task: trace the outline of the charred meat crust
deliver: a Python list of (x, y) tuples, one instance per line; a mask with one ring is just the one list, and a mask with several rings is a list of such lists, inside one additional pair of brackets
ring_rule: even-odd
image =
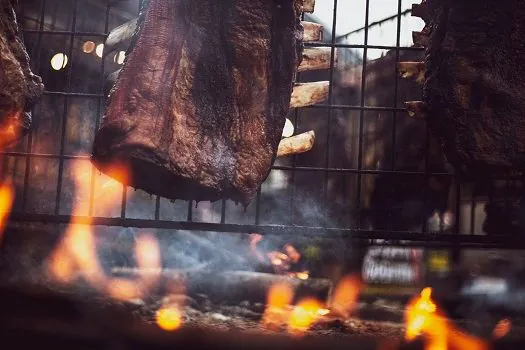
[(429, 125), (442, 142), (447, 159), (459, 170), (467, 174), (478, 174), (503, 172), (510, 168), (525, 170), (525, 66), (522, 62), (525, 52), (525, 1), (512, 0), (495, 3), (491, 0), (427, 0), (429, 15), (424, 32), (430, 35), (426, 54), (427, 74), (424, 89), (424, 100), (428, 108)]
[[(0, 131), (0, 146), (13, 141), (27, 133), (31, 126), (31, 110), (41, 97), (44, 87), (40, 77), (32, 73), (27, 52), (20, 36), (15, 12), (16, 0), (0, 0)], [(5, 128), (10, 128), (11, 133), (6, 133)]]
[(111, 92), (101, 127), (96, 136), (93, 147), (92, 162), (103, 172), (116, 164), (130, 166), (131, 173), (128, 185), (171, 199), (214, 201), (224, 198), (248, 204), (268, 175), (276, 155), (290, 101), (296, 71), (302, 55), (302, 29), (297, 2), (290, 0), (255, 0), (247, 2), (242, 0), (177, 0), (171, 1), (149, 0), (142, 10), (132, 48)]

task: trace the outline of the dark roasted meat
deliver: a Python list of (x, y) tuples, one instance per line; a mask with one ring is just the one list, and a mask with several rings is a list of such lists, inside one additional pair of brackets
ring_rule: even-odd
[(33, 74), (30, 69), (29, 58), (24, 45), (20, 37), (14, 8), (17, 0), (0, 0), (0, 147), (10, 143), (27, 133), (31, 126), (31, 116), (30, 111), (41, 96), (44, 88), (40, 77)]
[(101, 127), (96, 136), (93, 149), (93, 162), (103, 173), (114, 165), (124, 165), (131, 171), (128, 185), (168, 198), (203, 201), (225, 198), (248, 204), (268, 175), (275, 159), (286, 116), (289, 110), (293, 84), (301, 56), (303, 31), (300, 20), (300, 8), (294, 0), (191, 0), (149, 0), (141, 12), (137, 30), (128, 57), (111, 92)]
[(427, 68), (424, 90), (424, 103), (430, 126), (442, 143), (448, 160), (458, 169), (468, 173), (493, 173), (512, 168), (525, 170), (525, 66), (522, 62), (525, 52), (525, 0), (511, 0), (496, 2), (492, 0), (426, 0), (416, 8), (415, 15), (422, 17), (426, 23), (425, 29), (414, 36), (415, 42), (427, 47), (425, 61)]

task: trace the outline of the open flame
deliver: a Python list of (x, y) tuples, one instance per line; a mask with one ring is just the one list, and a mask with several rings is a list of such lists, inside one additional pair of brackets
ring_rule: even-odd
[(341, 279), (338, 283), (336, 287), (332, 297), (331, 308), (333, 312), (340, 315), (344, 317), (349, 317), (354, 310), (358, 300), (358, 298), (362, 288), (362, 283), (360, 277), (357, 275), (348, 275)]
[(3, 237), (3, 233), (6, 227), (8, 217), (12, 207), (14, 199), (14, 190), (11, 181), (7, 180), (4, 184), (0, 185), (0, 243)]
[[(74, 176), (76, 188), (76, 199), (74, 203), (71, 222), (67, 229), (64, 237), (50, 259), (49, 272), (59, 282), (68, 283), (79, 277), (83, 277), (93, 287), (118, 300), (128, 300), (140, 297), (155, 284), (159, 275), (151, 274), (141, 277), (137, 280), (131, 280), (120, 278), (111, 278), (107, 277), (98, 259), (96, 242), (92, 225), (92, 218), (82, 216), (88, 209), (91, 180), (92, 166), (85, 162), (79, 161), (74, 164)], [(137, 264), (139, 268), (160, 270), (161, 262), (160, 250), (157, 240), (153, 235), (143, 233), (137, 238), (135, 252)], [(94, 196), (97, 200), (97, 207), (103, 210), (109, 208), (117, 203), (120, 198), (122, 185), (118, 182), (125, 182), (128, 173), (121, 167), (115, 167), (112, 172), (112, 178), (103, 184), (95, 191)]]
[(180, 328), (182, 324), (182, 315), (179, 306), (174, 304), (169, 304), (171, 305), (166, 305), (157, 310), (156, 315), (156, 322), (159, 327), (164, 330), (169, 331), (174, 331)]
[(305, 298), (297, 303), (297, 305), (293, 307), (288, 323), (288, 330), (290, 334), (299, 335), (303, 334), (321, 317), (325, 310), (322, 305), (318, 300), (311, 298)]
[(465, 333), (455, 327), (440, 311), (431, 297), (432, 289), (427, 287), (423, 289), (419, 296), (411, 300), (407, 306), (405, 314), (406, 328), (405, 339), (409, 341), (413, 340), (420, 336), (426, 337), (426, 350), (446, 350), (452, 348), (456, 349), (475, 350), (486, 350), (489, 348), (486, 342)]

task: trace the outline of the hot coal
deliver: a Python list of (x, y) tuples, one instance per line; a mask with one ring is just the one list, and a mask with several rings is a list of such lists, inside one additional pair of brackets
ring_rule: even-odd
[(31, 110), (42, 95), (44, 87), (40, 77), (32, 73), (26, 48), (20, 37), (15, 10), (17, 0), (0, 0), (0, 146), (10, 143), (28, 132), (31, 126)]
[(458, 169), (481, 176), (490, 172), (497, 172), (512, 168), (525, 169), (525, 123), (523, 117), (525, 113), (525, 68), (522, 57), (525, 50), (525, 2), (518, 0), (503, 1), (494, 6), (494, 0), (427, 0), (418, 10), (420, 16), (425, 17), (426, 26), (421, 35), (416, 35), (415, 40), (421, 44), (428, 45), (425, 62), (427, 66), (424, 94), (429, 124), (442, 143), (448, 160)]
[(93, 162), (104, 173), (113, 164), (127, 165), (131, 174), (128, 185), (168, 198), (200, 201), (227, 198), (248, 205), (269, 173), (276, 156), (290, 102), (295, 74), (300, 63), (303, 30), (300, 20), (301, 5), (294, 0), (216, 1), (212, 0), (172, 1), (150, 0), (142, 9), (131, 50), (111, 92), (101, 127), (96, 136), (93, 147)]

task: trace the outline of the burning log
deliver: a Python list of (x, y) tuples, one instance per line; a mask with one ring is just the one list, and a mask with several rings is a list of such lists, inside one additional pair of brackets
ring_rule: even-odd
[(166, 282), (182, 282), (185, 286), (186, 293), (190, 296), (205, 294), (210, 300), (224, 302), (224, 301), (235, 302), (248, 301), (264, 303), (272, 286), (279, 284), (286, 284), (295, 290), (296, 299), (307, 296), (315, 297), (320, 300), (328, 300), (333, 285), (329, 280), (311, 278), (306, 280), (282, 275), (244, 271), (228, 271), (224, 272), (194, 271), (171, 269), (153, 269), (149, 270), (134, 268), (125, 269), (115, 268), (112, 272), (121, 277), (132, 278), (152, 276), (158, 276)]
[(280, 143), (277, 154), (278, 157), (290, 156), (290, 155), (302, 153), (310, 151), (312, 149), (315, 139), (315, 132), (312, 130), (307, 132), (291, 137), (283, 139)]

